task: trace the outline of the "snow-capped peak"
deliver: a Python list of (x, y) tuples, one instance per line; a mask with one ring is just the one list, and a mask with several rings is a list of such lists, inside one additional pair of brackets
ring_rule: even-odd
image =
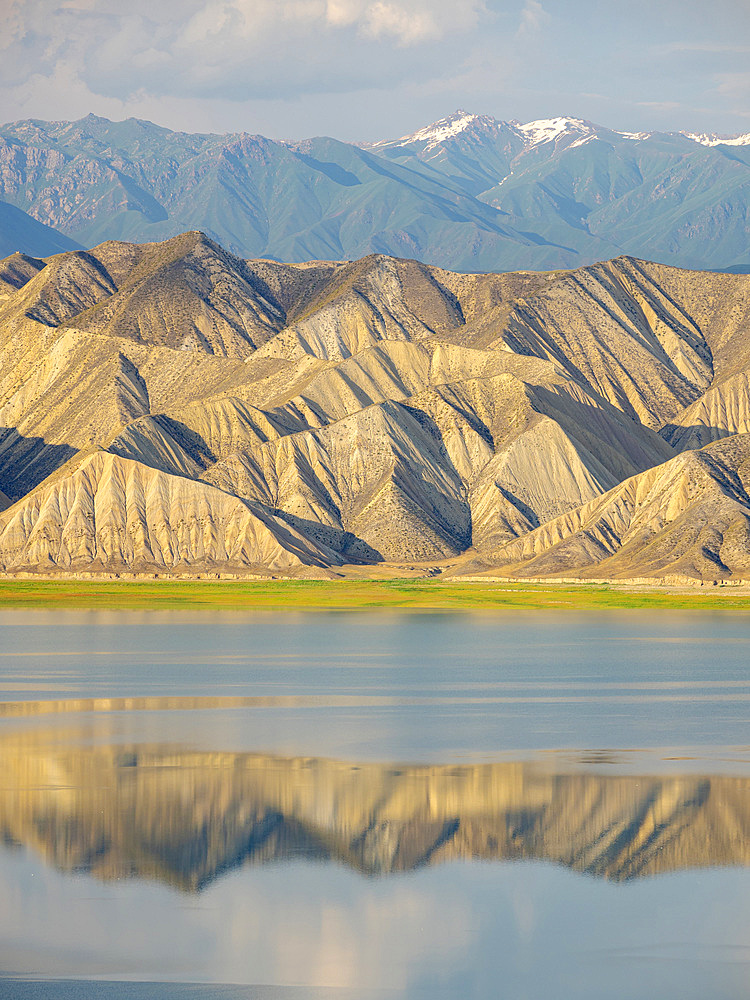
[(704, 133), (700, 134), (681, 132), (684, 137), (706, 146), (726, 145), (743, 146), (750, 145), (750, 133), (742, 135), (732, 136), (723, 136), (713, 133)]
[(580, 119), (563, 117), (539, 120), (517, 126), (518, 131), (522, 133), (525, 142), (529, 147), (552, 141), (556, 141), (563, 136), (575, 137), (575, 144), (581, 144), (595, 135), (595, 129), (591, 124)]
[[(397, 148), (421, 143), (420, 154), (437, 149), (446, 141), (468, 132), (472, 138), (481, 140), (483, 133), (488, 139), (491, 133), (515, 134), (522, 142), (526, 151), (550, 142), (554, 145), (549, 149), (571, 149), (599, 138), (612, 140), (617, 137), (635, 142), (648, 140), (654, 133), (622, 131), (601, 127), (580, 118), (564, 117), (537, 120), (522, 124), (517, 121), (499, 121), (490, 116), (473, 114), (461, 109), (402, 138), (361, 144), (367, 148), (376, 149)], [(697, 133), (681, 132), (676, 134), (705, 146), (729, 145), (734, 146), (750, 146), (750, 133), (734, 136), (729, 136), (712, 133)]]
[(418, 130), (414, 133), (403, 136), (396, 140), (384, 140), (373, 144), (373, 148), (392, 145), (399, 146), (423, 141), (428, 149), (460, 134), (473, 126), (487, 127), (498, 124), (493, 117), (472, 114), (462, 110), (458, 110), (452, 114)]

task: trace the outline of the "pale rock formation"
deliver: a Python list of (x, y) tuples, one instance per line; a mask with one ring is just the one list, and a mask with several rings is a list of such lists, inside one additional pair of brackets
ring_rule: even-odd
[(664, 437), (678, 450), (700, 448), (711, 442), (733, 434), (750, 432), (750, 372), (744, 371), (731, 376), (708, 390), (698, 399), (678, 415), (665, 431)]
[[(750, 434), (728, 437), (698, 452), (685, 452), (668, 462), (633, 477), (569, 513), (555, 518), (484, 558), (505, 572), (521, 576), (557, 575), (590, 577), (679, 576), (714, 579), (749, 575), (750, 562)], [(480, 562), (471, 562), (475, 570)]]
[(324, 565), (338, 561), (334, 553), (307, 540), (261, 505), (242, 501), (211, 486), (161, 472), (139, 463), (98, 451), (74, 464), (67, 475), (59, 475), (0, 516), (0, 548), (2, 569), (27, 570), (107, 568), (113, 570), (163, 571), (195, 566), (221, 569), (230, 566), (288, 570), (308, 564)]
[[(336, 566), (340, 563), (442, 563), (458, 572), (507, 566), (517, 574), (656, 575), (680, 571), (696, 577), (721, 578), (745, 572), (744, 490), (726, 485), (740, 474), (728, 447), (674, 460), (678, 453), (750, 431), (750, 276), (690, 273), (625, 257), (573, 271), (505, 274), (455, 274), (412, 261), (372, 255), (357, 261), (296, 264), (239, 260), (198, 232), (155, 244), (105, 243), (91, 251), (64, 253), (43, 261), (15, 254), (0, 264), (0, 490), (14, 505), (3, 517), (2, 565), (70, 572), (72, 567), (183, 570)], [(132, 515), (99, 467), (116, 457), (117, 476), (151, 495), (177, 495), (191, 527), (170, 507), (144, 508), (137, 544), (125, 543)], [(119, 540), (111, 545), (78, 514), (88, 503)], [(676, 470), (686, 468), (703, 484), (700, 496), (687, 491)], [(202, 543), (206, 503), (214, 541)], [(218, 537), (231, 520), (233, 536), (225, 543)], [(609, 509), (624, 502), (627, 518)]]

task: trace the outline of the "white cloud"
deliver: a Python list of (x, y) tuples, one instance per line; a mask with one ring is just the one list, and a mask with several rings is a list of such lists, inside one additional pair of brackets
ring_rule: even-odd
[(549, 16), (539, 0), (525, 0), (521, 13), (519, 27), (517, 33), (517, 38), (522, 38), (534, 35), (538, 33), (549, 18)]
[(746, 71), (732, 72), (719, 74), (717, 78), (718, 83), (717, 92), (723, 96), (746, 105), (750, 102), (750, 72)]
[(484, 0), (458, 0), (454, 3), (443, 0), (326, 0), (326, 22), (332, 26), (339, 27), (355, 26), (361, 36), (372, 38), (389, 38), (402, 45), (409, 45), (441, 39), (452, 33), (471, 31), (476, 25), (479, 15), (485, 12)]
[(675, 110), (681, 107), (680, 102), (670, 101), (638, 101), (636, 106), (653, 109), (659, 111), (670, 111)]
[(327, 0), (325, 7), (325, 14), (327, 22), (335, 27), (349, 26), (355, 23), (360, 15), (363, 4), (357, 0)]
[(181, 0), (131, 0), (124, 9), (114, 0), (67, 0), (62, 6), (55, 0), (7, 0), (0, 11), (0, 47), (5, 53), (0, 65), (0, 83), (8, 90), (72, 71), (93, 95), (129, 102), (136, 94), (241, 100), (360, 90), (403, 80), (440, 76), (440, 61), (434, 58), (434, 47), (471, 35), (484, 11), (484, 0)]
[[(81, 117), (90, 111), (109, 117), (135, 115), (187, 130), (247, 129), (281, 137), (326, 133), (357, 138), (379, 138), (403, 133), (459, 107), (525, 120), (568, 113), (636, 131), (659, 127), (728, 132), (740, 130), (749, 102), (746, 63), (750, 42), (746, 0), (714, 0), (711, 8), (698, 0), (665, 0), (645, 42), (642, 31), (652, 0), (590, 4), (590, 0), (127, 0), (0, 0), (0, 119)], [(617, 108), (627, 110), (628, 120), (609, 119)]]
[(440, 25), (428, 10), (408, 10), (403, 5), (389, 2), (378, 2), (368, 5), (366, 13), (366, 21), (363, 27), (364, 34), (373, 38), (393, 38), (399, 45), (409, 45), (440, 38), (445, 29), (445, 25)]

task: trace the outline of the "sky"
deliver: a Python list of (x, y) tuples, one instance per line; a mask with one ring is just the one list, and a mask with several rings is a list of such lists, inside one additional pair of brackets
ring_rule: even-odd
[(0, 122), (31, 118), (70, 120), (94, 113), (117, 121), (134, 115), (180, 131), (251, 132), (278, 139), (331, 135), (351, 142), (402, 136), (459, 108), (505, 120), (527, 121), (566, 115), (627, 131), (680, 130), (734, 134), (750, 132), (750, 0), (301, 0), (127, 0), (0, 0)]

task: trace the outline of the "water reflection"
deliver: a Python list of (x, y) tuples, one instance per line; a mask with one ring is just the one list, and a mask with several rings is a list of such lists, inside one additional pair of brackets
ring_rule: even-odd
[(500, 860), (541, 859), (613, 881), (706, 866), (750, 864), (750, 778), (725, 775), (632, 775), (597, 773), (596, 768), (554, 770), (535, 761), (443, 766), (403, 766), (245, 753), (185, 751), (157, 744), (88, 746), (59, 742), (60, 733), (45, 729), (5, 734), (0, 744), (0, 834), (6, 845), (24, 845), (62, 871), (88, 871), (105, 880), (127, 877), (158, 880), (187, 891), (199, 891), (232, 867), (303, 858), (335, 862), (374, 877), (460, 859)]
[[(750, 790), (748, 620), (738, 616), (514, 616), (212, 615), (6, 613), (0, 614), (0, 966), (17, 977), (0, 978), (0, 997), (32, 996), (17, 975), (50, 976), (33, 998), (227, 996), (184, 983), (236, 984), (232, 997), (317, 1000), (390, 996), (409, 1000), (512, 997), (528, 1000), (744, 1000), (750, 978)], [(171, 981), (177, 991), (149, 992), (146, 980)], [(61, 977), (90, 980), (66, 993)], [(104, 995), (101, 978), (115, 981)]]

